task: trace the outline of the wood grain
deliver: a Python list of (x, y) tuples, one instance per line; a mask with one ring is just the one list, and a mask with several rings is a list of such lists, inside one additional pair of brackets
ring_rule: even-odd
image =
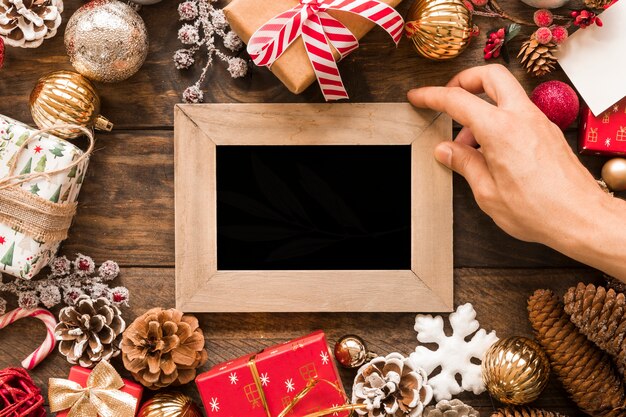
[[(206, 348), (209, 353), (209, 363), (201, 370), (206, 370), (215, 365), (319, 329), (324, 329), (331, 344), (344, 334), (355, 333), (364, 337), (372, 351), (382, 353), (397, 351), (408, 355), (416, 346), (416, 334), (413, 329), (415, 314), (407, 313), (355, 313), (212, 314), (198, 314), (206, 339)], [(455, 273), (455, 306), (468, 302), (474, 303), (481, 326), (488, 330), (495, 329), (499, 337), (518, 335), (532, 336), (526, 313), (526, 298), (539, 288), (550, 288), (560, 295), (580, 280), (587, 282), (600, 282), (597, 273), (589, 270), (545, 269), (539, 270), (517, 269), (457, 269)], [(115, 283), (129, 287), (132, 295), (131, 307), (122, 309), (129, 322), (153, 306), (173, 307), (175, 302), (173, 288), (175, 271), (170, 268), (125, 268)], [(44, 334), (43, 328), (34, 321), (23, 320), (11, 327), (0, 331), (1, 349), (0, 368), (15, 365), (33, 349)], [(557, 381), (553, 381), (536, 405), (564, 413), (572, 417), (584, 416), (567, 401)], [(60, 355), (56, 354), (46, 360), (31, 373), (38, 385), (45, 388), (48, 377), (67, 375), (70, 366)], [(484, 413), (494, 409), (487, 393), (480, 396), (465, 394), (460, 397)], [(355, 371), (341, 370), (344, 385), (349, 392)], [(197, 392), (192, 384), (182, 389), (198, 400)], [(24, 341), (24, 333), (29, 333), (28, 343)], [(121, 365), (118, 357), (113, 364)]]
[[(131, 307), (123, 312), (129, 322), (152, 306), (174, 307), (174, 176), (173, 109), (185, 87), (195, 82), (206, 58), (198, 56), (198, 65), (187, 71), (175, 70), (171, 57), (181, 45), (175, 36), (179, 26), (176, 13), (178, 2), (169, 0), (141, 10), (151, 38), (150, 53), (142, 70), (127, 81), (117, 84), (97, 84), (103, 103), (102, 113), (116, 123), (115, 132), (98, 135), (98, 144), (81, 194), (79, 212), (69, 238), (63, 245), (62, 253), (73, 257), (77, 251), (93, 255), (98, 262), (114, 258), (124, 266), (120, 283), (131, 288)], [(531, 335), (526, 318), (525, 301), (535, 288), (549, 287), (560, 293), (579, 280), (598, 282), (598, 274), (541, 245), (520, 242), (507, 236), (476, 206), (466, 181), (454, 175), (454, 224), (455, 304), (473, 302), (483, 327), (495, 329), (500, 336)], [(209, 363), (205, 368), (317, 329), (325, 329), (331, 342), (346, 333), (356, 333), (365, 337), (372, 349), (381, 353), (396, 351), (408, 353), (415, 348), (414, 315), (406, 313), (371, 313), (212, 314), (199, 315), (209, 353)], [(460, 58), (445, 62), (431, 62), (417, 57), (406, 39), (395, 49), (384, 32), (376, 29), (364, 37), (358, 50), (338, 64), (352, 102), (405, 102), (408, 88), (430, 85), (443, 85), (460, 70), (485, 63), (482, 57), (484, 35), (477, 39)], [(55, 38), (46, 41), (42, 47), (32, 50), (7, 48), (5, 68), (0, 71), (0, 113), (30, 123), (28, 96), (37, 79), (49, 71), (71, 68), (63, 46), (64, 23)], [(205, 90), (205, 101), (226, 103), (243, 102), (312, 103), (324, 101), (315, 84), (300, 95), (293, 95), (265, 68), (253, 68), (245, 78), (236, 80), (230, 78), (224, 65), (218, 63), (209, 73)], [(0, 331), (0, 367), (16, 365), (43, 339), (45, 329), (35, 320), (24, 320)], [(553, 380), (536, 405), (576, 417), (584, 415), (571, 404), (557, 381)], [(45, 389), (47, 378), (67, 375), (70, 366), (57, 353), (32, 372), (36, 382)], [(526, 75), (514, 59), (508, 66), (528, 93), (543, 79), (534, 79)], [(478, 397), (464, 395), (462, 399), (474, 405), (485, 417), (494, 409), (490, 398), (484, 394)], [(501, 0), (502, 6), (510, 13), (529, 19), (534, 10), (515, 0)], [(506, 24), (496, 19), (475, 18), (483, 33)], [(597, 177), (604, 158), (582, 157), (583, 161)], [(79, 0), (65, 0), (64, 22), (83, 2)], [(349, 390), (354, 372), (342, 370), (343, 382)], [(576, 129), (576, 124), (566, 133), (570, 144), (575, 147)], [(329, 292), (342, 292), (341, 282), (329, 286)], [(404, 14), (412, 2), (404, 0), (399, 9)], [(190, 385), (183, 390), (198, 399), (196, 390)], [(566, 79), (562, 72), (557, 72), (546, 79)], [(521, 35), (510, 47), (514, 51), (524, 39)], [(581, 1), (575, 0), (568, 7), (576, 8)], [(532, 29), (526, 27), (523, 34), (528, 35)]]

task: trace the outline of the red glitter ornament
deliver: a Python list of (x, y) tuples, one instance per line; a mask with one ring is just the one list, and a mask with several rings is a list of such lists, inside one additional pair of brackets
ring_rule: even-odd
[(566, 83), (559, 81), (549, 81), (541, 84), (535, 88), (531, 95), (531, 100), (549, 119), (563, 130), (573, 123), (577, 118), (579, 111), (579, 100), (575, 91)]
[(26, 370), (19, 368), (7, 368), (0, 371), (0, 417), (46, 417), (46, 412), (43, 406), (44, 400), (40, 390), (34, 383)]
[(549, 28), (545, 27), (540, 27), (535, 33), (535, 39), (541, 44), (546, 44), (552, 41), (552, 36), (553, 38), (552, 32)]
[(552, 33), (552, 41), (556, 43), (558, 46), (558, 44), (562, 44), (568, 37), (568, 32), (566, 28), (562, 26), (556, 26), (551, 29)]

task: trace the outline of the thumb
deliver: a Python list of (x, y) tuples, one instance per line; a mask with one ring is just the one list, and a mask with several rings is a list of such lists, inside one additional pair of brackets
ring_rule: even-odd
[[(465, 144), (456, 142), (441, 142), (435, 149), (435, 157), (437, 161), (456, 172), (465, 177), (469, 184), (475, 194), (479, 191), (483, 192), (492, 190), (496, 187), (483, 155), (483, 154), (476, 149)], [(487, 189), (481, 189), (487, 187)]]

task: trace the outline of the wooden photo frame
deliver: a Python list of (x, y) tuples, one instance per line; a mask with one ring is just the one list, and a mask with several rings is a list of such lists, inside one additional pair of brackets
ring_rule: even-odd
[[(451, 139), (452, 123), (448, 116), (414, 108), (407, 103), (349, 104), (228, 104), (176, 105), (175, 113), (176, 307), (186, 312), (338, 312), (342, 311), (391, 312), (448, 312), (453, 310), (452, 193), (452, 173), (434, 160), (433, 151), (438, 142)], [(222, 145), (411, 145), (411, 270), (373, 270), (223, 271), (217, 269), (216, 148)]]

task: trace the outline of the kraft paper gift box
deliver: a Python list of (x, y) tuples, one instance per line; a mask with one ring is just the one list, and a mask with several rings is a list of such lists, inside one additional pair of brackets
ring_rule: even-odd
[(611, 156), (626, 155), (626, 99), (624, 99), (602, 113), (596, 118), (588, 107), (584, 107), (581, 114), (581, 122), (579, 142), (579, 149), (581, 153), (588, 154), (597, 154)]
[[(197, 377), (196, 382), (208, 417), (226, 416), (267, 417), (267, 412), (263, 403), (264, 398), (270, 415), (277, 416), (313, 381), (320, 380), (294, 407), (287, 415), (291, 417), (299, 417), (314, 412), (345, 404), (346, 398), (339, 376), (323, 332), (319, 331), (307, 336), (279, 345), (268, 348), (255, 355), (248, 355), (232, 361), (218, 365)], [(343, 417), (349, 416), (350, 411), (341, 411), (332, 415)]]
[[(0, 179), (8, 176), (12, 159), (16, 158), (13, 174), (28, 174), (34, 172), (46, 172), (62, 168), (69, 165), (83, 154), (83, 151), (71, 143), (46, 133), (41, 134), (27, 144), (26, 148), (17, 155), (19, 148), (31, 135), (36, 129), (0, 114)], [(37, 240), (0, 220), (0, 272), (26, 279), (30, 279), (49, 263), (50, 259), (55, 256), (61, 240)], [(86, 158), (77, 166), (53, 175), (48, 178), (43, 177), (22, 183), (19, 187), (47, 201), (55, 203), (69, 203), (77, 201), (88, 163)]]
[[(299, 4), (299, 0), (234, 0), (223, 10), (231, 27), (247, 45), (255, 31), (275, 16), (290, 9)], [(299, 94), (316, 81), (315, 73), (307, 55), (302, 39), (297, 39), (272, 66), (271, 70), (292, 93)], [(344, 24), (352, 33), (359, 40), (373, 28), (374, 24), (366, 19), (348, 12), (330, 10), (328, 13)], [(395, 8), (403, 0), (380, 0)], [(339, 54), (333, 47), (333, 53), (335, 60), (339, 59)]]

